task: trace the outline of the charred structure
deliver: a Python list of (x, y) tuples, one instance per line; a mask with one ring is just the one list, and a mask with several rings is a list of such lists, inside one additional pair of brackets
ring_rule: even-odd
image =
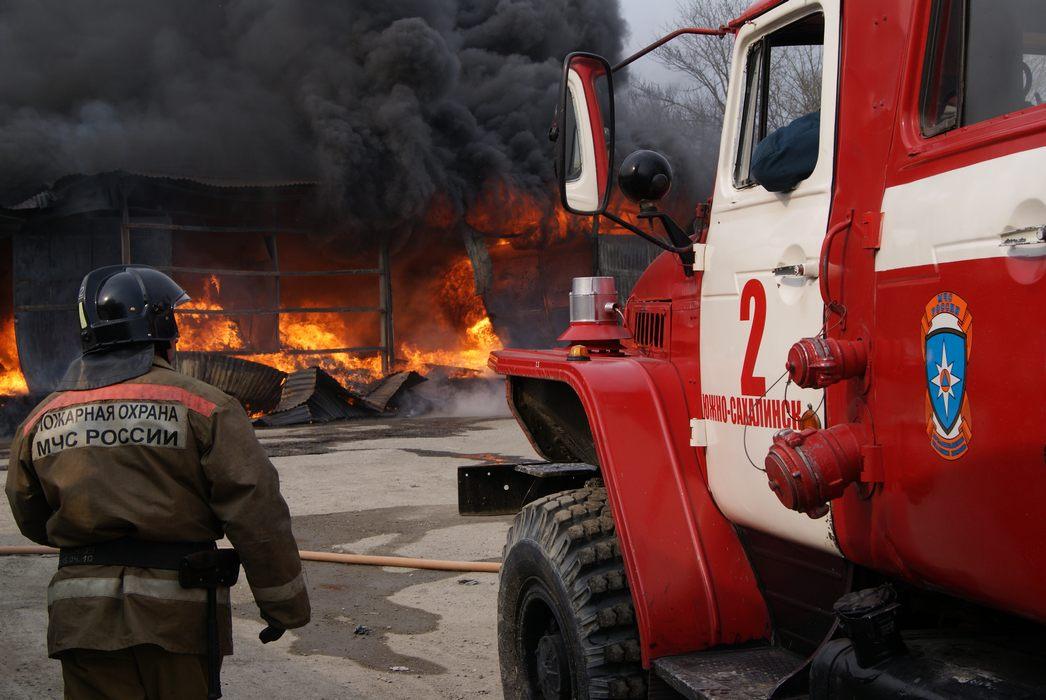
[[(417, 262), (407, 250), (396, 271), (390, 261), (390, 246), (403, 246), (408, 236), (371, 236), (316, 214), (317, 186), (313, 183), (288, 183), (270, 186), (218, 185), (109, 172), (99, 176), (66, 178), (49, 190), (10, 209), (8, 215), (22, 219), (9, 236), (13, 297), (8, 308), (17, 330), (17, 344), (29, 390), (39, 393), (50, 390), (77, 351), (75, 298), (80, 279), (86, 270), (106, 264), (130, 263), (151, 265), (178, 276), (194, 300), (179, 310), (183, 350), (251, 359), (284, 371), (315, 364), (349, 375), (358, 372), (366, 378), (393, 370), (398, 348), (421, 363), (432, 346), (395, 343), (393, 327), (393, 275), (410, 277)], [(424, 259), (433, 269), (430, 278), (446, 286), (448, 270), (457, 266), (469, 274), (460, 283), (458, 307), (420, 324), (427, 335), (442, 330), (441, 346), (457, 351), (456, 326), (482, 311), (482, 302), (471, 292), (471, 270), (461, 242), (426, 246)], [(405, 285), (404, 312), (416, 305), (410, 287), (424, 288), (426, 284)]]
[[(4, 266), (14, 294), (0, 301), (10, 355), (4, 362), (14, 383), (7, 393), (49, 393), (78, 351), (75, 300), (80, 279), (89, 268), (118, 263), (148, 264), (175, 275), (194, 299), (179, 311), (184, 370), (223, 387), (254, 413), (274, 410), (284, 375), (309, 367), (321, 367), (348, 386), (358, 387), (396, 370), (429, 372), (434, 365), (474, 371), (485, 369), (488, 352), (507, 343), (522, 347), (552, 343), (568, 321), (567, 290), (574, 274), (602, 269), (619, 276), (625, 289), (651, 257), (643, 242), (620, 236), (601, 236), (584, 222), (570, 226), (550, 216), (537, 197), (519, 196), (510, 215), (472, 211), (471, 223), (431, 211), (412, 228), (380, 233), (352, 226), (318, 205), (325, 193), (317, 182), (205, 182), (115, 172), (91, 176), (70, 176), (5, 210)], [(500, 225), (509, 233), (485, 232)]]
[[(578, 45), (610, 55), (619, 54), (624, 28), (616, 7), (592, 0), (565, 5), (550, 0), (431, 3), (396, 0), (378, 3), (245, 2), (191, 9), (160, 3), (112, 4), (94, 13), (79, 13), (58, 2), (0, 10), (0, 24), (17, 30), (3, 50), (13, 65), (47, 66), (47, 71), (14, 71), (0, 78), (0, 215), (0, 286), (9, 281), (12, 297), (0, 292), (0, 393), (48, 392), (76, 351), (74, 305), (78, 279), (93, 266), (129, 262), (153, 265), (174, 274), (195, 299), (181, 314), (182, 350), (197, 353), (189, 365), (249, 394), (231, 361), (253, 362), (284, 374), (317, 365), (348, 386), (361, 385), (392, 372), (444, 366), (483, 370), (490, 350), (506, 345), (538, 347), (552, 343), (568, 322), (567, 294), (572, 276), (614, 273), (624, 293), (653, 256), (640, 241), (600, 235), (591, 222), (559, 212), (548, 162), (548, 130), (562, 55)], [(270, 393), (240, 399), (250, 407), (270, 406)], [(260, 383), (280, 375), (244, 371)]]

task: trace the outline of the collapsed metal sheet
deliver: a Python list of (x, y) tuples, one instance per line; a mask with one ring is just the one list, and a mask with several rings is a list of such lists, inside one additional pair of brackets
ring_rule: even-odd
[(201, 352), (184, 352), (177, 355), (177, 363), (179, 371), (208, 383), (237, 399), (250, 414), (275, 410), (281, 398), (281, 387), (288, 374), (267, 365), (234, 357)]
[(282, 426), (309, 423), (321, 423), (336, 420), (371, 415), (375, 412), (363, 403), (362, 397), (346, 389), (336, 380), (320, 368), (313, 367), (290, 374), (284, 382), (281, 397), (275, 411), (259, 419), (256, 424), (262, 426)]
[(379, 381), (375, 387), (367, 393), (363, 400), (366, 405), (378, 412), (384, 412), (396, 406), (398, 400), (403, 393), (426, 381), (425, 377), (414, 371), (405, 371), (390, 375)]

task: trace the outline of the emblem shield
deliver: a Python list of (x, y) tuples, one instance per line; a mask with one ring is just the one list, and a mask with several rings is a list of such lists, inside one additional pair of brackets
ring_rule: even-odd
[(927, 304), (922, 321), (927, 430), (931, 448), (945, 460), (959, 460), (968, 452), (973, 435), (969, 394), (967, 390), (969, 362), (972, 338), (973, 318), (967, 303), (963, 298), (953, 292), (940, 292)]
[(954, 329), (941, 329), (927, 335), (925, 348), (927, 385), (931, 405), (938, 424), (942, 428), (945, 435), (951, 435), (960, 416), (966, 385), (966, 335)]

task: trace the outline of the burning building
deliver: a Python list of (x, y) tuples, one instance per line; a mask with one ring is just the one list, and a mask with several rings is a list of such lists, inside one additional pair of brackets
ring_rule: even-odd
[[(380, 235), (319, 213), (322, 188), (310, 182), (268, 184), (212, 183), (114, 172), (91, 176), (71, 176), (4, 211), (3, 268), (14, 294), (0, 301), (4, 393), (48, 393), (78, 351), (75, 297), (84, 272), (102, 265), (125, 263), (147, 264), (172, 274), (194, 299), (179, 310), (183, 369), (222, 385), (255, 410), (273, 409), (282, 373), (318, 366), (347, 386), (360, 386), (393, 371), (413, 370), (425, 373), (435, 366), (474, 373), (485, 369), (488, 353), (508, 342), (518, 345), (548, 345), (565, 325), (570, 277), (594, 271), (601, 251), (606, 262), (628, 237), (594, 237), (589, 222), (559, 215), (549, 201), (520, 195), (509, 208), (498, 206), (505, 199), (490, 200), (491, 211), (475, 209), (462, 220), (440, 216), (437, 205), (413, 227)], [(235, 364), (221, 358), (233, 358), (274, 369), (269, 375), (246, 363)], [(640, 253), (641, 259), (617, 272), (641, 268), (649, 259)], [(216, 365), (229, 370), (217, 380)]]
[(553, 112), (562, 55), (577, 47), (618, 55), (624, 28), (616, 8), (598, 0), (564, 4), (552, 1), (419, 3), (407, 0), (355, 3), (247, 1), (188, 9), (176, 3), (126, 1), (85, 13), (62, 2), (18, 4), (0, 10), (0, 25), (36, 29), (12, 32), (3, 49), (12, 69), (0, 77), (0, 354), (0, 394), (47, 393), (77, 351), (74, 301), (79, 281), (90, 268), (124, 262), (148, 264), (171, 273), (195, 299), (178, 314), (186, 365), (204, 377), (233, 376), (243, 396), (261, 397), (288, 372), (318, 366), (346, 385), (360, 385), (391, 371), (439, 366), (481, 371), (489, 352), (504, 345), (549, 346), (567, 323), (570, 277), (601, 272), (615, 274), (625, 292), (653, 252), (632, 238), (596, 235), (591, 221), (565, 215), (556, 205), (546, 131)]

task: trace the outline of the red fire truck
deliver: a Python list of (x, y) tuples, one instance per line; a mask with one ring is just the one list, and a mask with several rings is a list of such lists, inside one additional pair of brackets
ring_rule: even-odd
[[(566, 348), (494, 352), (490, 366), (507, 377), (510, 405), (545, 463), (512, 466), (513, 477), (486, 467), (461, 473), (464, 512), (495, 491), (475, 484), (480, 472), (523, 505), (509, 532), (499, 586), (499, 651), (506, 696), (528, 698), (709, 697), (1046, 697), (1046, 372), (1046, 284), (1046, 4), (1040, 0), (763, 0), (722, 28), (681, 30), (614, 67), (592, 54), (572, 54), (565, 63), (556, 148), (563, 206), (575, 214), (604, 216), (665, 249), (619, 307), (611, 278), (575, 279)], [(696, 40), (733, 42), (733, 60), (713, 196), (702, 231), (685, 231), (657, 207), (672, 181), (666, 159), (647, 150), (625, 159), (617, 179), (622, 192), (640, 205), (634, 219), (609, 209), (614, 153), (613, 77), (623, 66), (680, 33), (712, 35)], [(799, 49), (816, 58), (820, 84), (810, 166), (787, 188), (764, 186), (755, 166), (761, 145), (795, 118), (780, 61)]]

